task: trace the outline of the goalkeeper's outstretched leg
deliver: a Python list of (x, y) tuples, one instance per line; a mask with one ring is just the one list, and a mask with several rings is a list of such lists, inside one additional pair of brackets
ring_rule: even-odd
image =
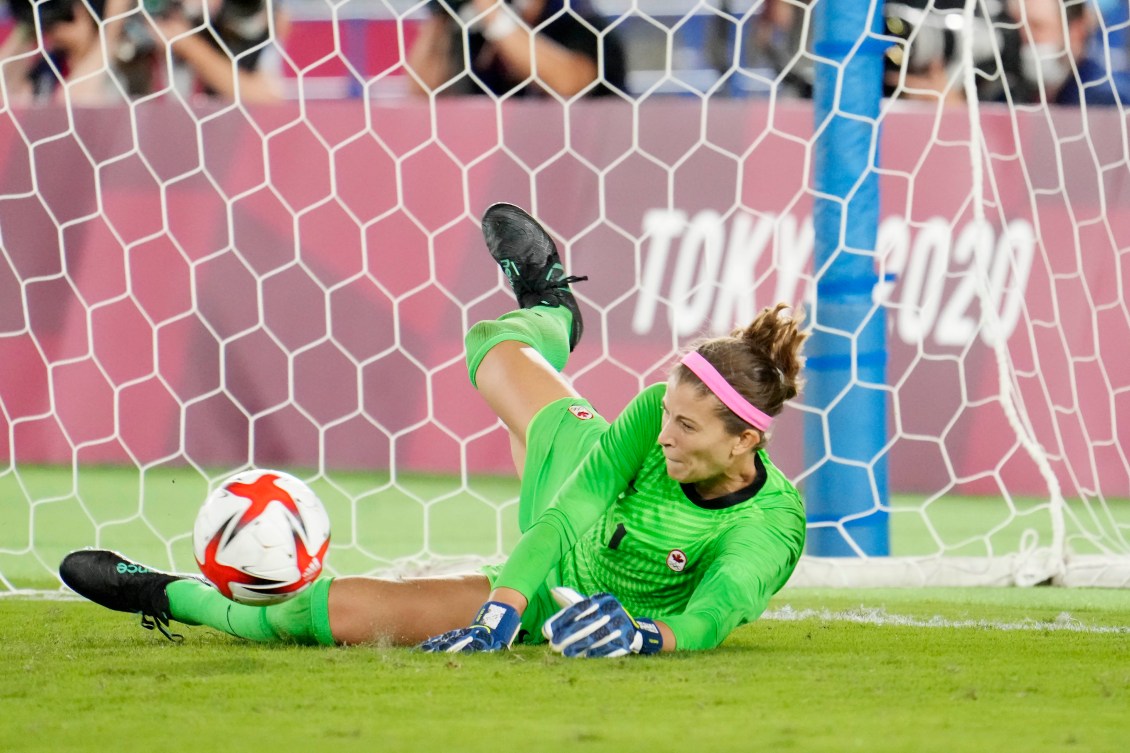
[(323, 578), (290, 600), (270, 606), (252, 606), (232, 602), (199, 576), (165, 573), (133, 561), (114, 551), (86, 549), (68, 553), (60, 566), (60, 577), (76, 593), (106, 608), (141, 615), (141, 626), (159, 631), (172, 640), (182, 640), (171, 624), (205, 625), (243, 639), (259, 642), (282, 642), (315, 645), (358, 644), (416, 645), (430, 637), (470, 623), (491, 589), (486, 576), (478, 574), (451, 577), (396, 580), (363, 577)]

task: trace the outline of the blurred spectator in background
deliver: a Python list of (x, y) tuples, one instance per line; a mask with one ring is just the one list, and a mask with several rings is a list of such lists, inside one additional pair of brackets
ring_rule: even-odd
[(238, 94), (240, 101), (246, 103), (274, 102), (281, 98), (280, 58), (277, 45), (281, 44), (288, 26), (286, 19), (269, 0), (143, 0), (145, 8), (159, 31), (152, 36), (158, 50), (171, 48), (174, 64), (167, 74), (173, 87), (186, 95), (200, 94), (231, 100)]
[[(567, 98), (584, 91), (587, 95), (606, 95), (625, 90), (626, 67), (624, 50), (614, 31), (605, 31), (607, 24), (584, 0), (571, 0), (567, 8), (562, 0), (432, 0), (429, 17), (423, 21), (406, 61), (419, 92), (429, 94), (442, 88), (444, 93), (487, 93), (522, 96), (550, 91)], [(465, 40), (470, 48), (465, 59), (463, 47)], [(464, 60), (470, 59), (470, 71), (466, 71)]]
[(978, 3), (971, 26), (967, 29), (964, 14), (964, 0), (890, 0), (884, 7), (886, 36), (897, 41), (888, 48), (885, 57), (884, 94), (902, 99), (926, 99), (948, 105), (964, 102), (966, 65), (962, 50), (966, 35), (971, 37), (971, 63), (977, 70), (975, 81), (979, 99), (998, 99), (1005, 86), (1005, 79), (997, 62), (998, 53), (1008, 56), (1004, 49), (1011, 43), (998, 25), (1006, 12), (1001, 0), (986, 0)]
[(952, 11), (949, 7), (938, 8), (925, 0), (907, 0), (900, 2), (889, 2), (884, 6), (886, 32), (900, 41), (887, 49), (885, 59), (884, 90), (887, 95), (905, 99), (919, 99), (940, 100), (948, 105), (964, 100), (961, 80), (957, 80), (958, 69), (953, 64), (957, 45), (955, 35), (946, 27), (946, 19), (941, 11)]
[(1018, 72), (1013, 99), (1020, 102), (1038, 102), (1045, 98), (1048, 103), (1063, 104), (1078, 104), (1084, 99), (1090, 105), (1130, 104), (1130, 72), (1123, 70), (1110, 71), (1104, 61), (1088, 57), (1088, 46), (1097, 27), (1097, 18), (1088, 0), (1009, 0), (1009, 13), (1014, 22), (1019, 24), (1020, 46)]
[[(125, 95), (115, 80), (114, 63), (105, 56), (101, 36), (101, 22), (105, 0), (47, 0), (37, 5), (28, 0), (9, 0), (10, 14), (14, 22), (12, 30), (0, 49), (7, 103), (17, 105), (49, 101), (68, 101), (74, 105), (102, 105), (125, 101)], [(35, 21), (37, 13), (42, 34), (42, 45), (37, 37)]]
[[(287, 25), (280, 16), (272, 29), (270, 0), (141, 0), (48, 0), (36, 6), (32, 0), (9, 0), (14, 27), (0, 49), (9, 100), (14, 104), (61, 99), (65, 93), (72, 104), (113, 104), (157, 91), (168, 85), (187, 95), (198, 94), (232, 100), (238, 95), (242, 102), (269, 102), (281, 99), (281, 80), (273, 33)], [(39, 13), (42, 47), (36, 37), (35, 13)], [(267, 61), (275, 60), (273, 71)], [(167, 46), (173, 55), (164, 55)]]
[[(805, 6), (811, 4), (811, 0), (763, 0), (758, 14), (751, 19), (746, 48), (746, 58), (743, 64), (749, 69), (769, 71), (777, 85), (779, 94), (808, 98), (812, 96), (815, 68), (811, 56), (802, 53), (811, 52), (804, 39), (806, 14)], [(723, 74), (730, 64), (727, 55), (716, 61), (716, 67)], [(720, 9), (729, 13), (727, 0), (721, 0)]]
[(1107, 43), (1090, 0), (987, 0), (978, 4), (978, 10), (988, 12), (988, 19), (978, 16), (972, 29), (964, 29), (963, 0), (888, 0), (884, 8), (888, 36), (901, 40), (888, 49), (885, 88), (887, 95), (913, 99), (929, 98), (958, 103), (964, 99), (962, 55), (964, 33), (972, 34), (973, 63), (978, 70), (975, 80), (981, 101), (1009, 101), (1020, 104), (1045, 102), (1064, 105), (1078, 104), (1083, 97), (1092, 106), (1130, 101), (1130, 72), (1107, 69), (1105, 48), (1096, 56), (1087, 56), (1091, 44), (1103, 49)]

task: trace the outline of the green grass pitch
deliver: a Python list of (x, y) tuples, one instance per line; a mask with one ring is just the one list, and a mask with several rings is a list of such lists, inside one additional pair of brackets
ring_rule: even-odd
[(0, 749), (9, 753), (49, 751), (336, 751), (684, 751), (885, 751), (914, 753), (968, 751), (1126, 751), (1130, 722), (1130, 594), (1121, 591), (968, 589), (837, 591), (787, 589), (775, 599), (769, 618), (741, 628), (715, 652), (604, 660), (566, 660), (541, 647), (521, 647), (507, 654), (447, 657), (383, 647), (309, 648), (247, 644), (206, 628), (187, 628), (181, 645), (139, 628), (134, 617), (76, 601), (0, 599), (0, 628), (5, 652), (0, 689)]
[[(1130, 749), (1130, 591), (1035, 588), (829, 590), (788, 588), (775, 598), (765, 619), (738, 629), (718, 651), (605, 661), (564, 660), (542, 647), (521, 647), (508, 654), (446, 657), (387, 647), (317, 648), (254, 645), (205, 628), (184, 628), (180, 645), (138, 627), (136, 618), (77, 600), (0, 597), (0, 752), (201, 750), (206, 751), (460, 752), (491, 751), (859, 751), (866, 752), (1125, 751)], [(208, 481), (191, 469), (134, 470), (85, 468), (81, 471), (23, 467), (0, 476), (0, 588), (58, 589), (53, 569), (66, 550), (98, 543), (159, 566), (193, 567), (187, 531)], [(349, 574), (385, 566), (420, 549), (426, 521), (435, 554), (452, 556), (508, 548), (516, 537), (512, 507), (494, 508), (517, 494), (513, 479), (406, 477), (374, 494), (386, 480), (360, 474), (317, 483), (334, 523), (333, 569)], [(986, 500), (956, 498), (931, 503), (929, 520), (916, 512), (916, 500), (897, 500), (892, 520), (893, 549), (902, 555), (929, 551), (940, 540), (964, 554), (979, 554), (976, 534), (991, 530), (991, 546), (1000, 551), (1016, 545), (1024, 529), (1044, 526), (1038, 502)], [(1120, 500), (1110, 510), (1125, 525), (1130, 504)]]

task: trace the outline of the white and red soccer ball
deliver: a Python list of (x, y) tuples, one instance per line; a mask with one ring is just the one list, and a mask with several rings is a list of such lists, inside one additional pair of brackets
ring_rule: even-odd
[(264, 605), (281, 602), (300, 593), (321, 574), (330, 540), (329, 519), (323, 504), (307, 485), (292, 475), (273, 470), (248, 470), (229, 478), (210, 494), (197, 515), (193, 533), (194, 554), (201, 572), (226, 597), (245, 604)]

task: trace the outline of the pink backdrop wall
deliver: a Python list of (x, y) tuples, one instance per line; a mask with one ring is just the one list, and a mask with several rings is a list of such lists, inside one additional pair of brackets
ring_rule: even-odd
[[(0, 113), (0, 454), (19, 463), (119, 462), (281, 465), (435, 470), (508, 471), (506, 439), (466, 380), (461, 332), (476, 319), (496, 316), (511, 305), (479, 236), (476, 219), (491, 201), (508, 200), (533, 208), (560, 241), (572, 271), (592, 278), (579, 287), (588, 333), (569, 366), (579, 389), (612, 416), (641, 385), (660, 378), (674, 349), (700, 333), (722, 330), (778, 299), (801, 301), (811, 285), (811, 199), (806, 171), (812, 117), (807, 104), (672, 98), (638, 103), (495, 103), (476, 101), (368, 105), (359, 101), (293, 104), (250, 111), (187, 108), (161, 99), (126, 110), (35, 109)], [(890, 305), (891, 489), (995, 491), (1000, 485), (1040, 494), (1043, 485), (1004, 417), (993, 350), (967, 332), (981, 315), (978, 297), (968, 298), (968, 269), (999, 257), (1002, 235), (1032, 252), (1030, 263), (1003, 267), (996, 292), (1018, 312), (1006, 340), (1013, 368), (1008, 377), (1034, 436), (1044, 446), (1067, 493), (1130, 494), (1124, 443), (1130, 433), (1130, 324), (1124, 287), (1130, 275), (1130, 180), (1116, 112), (1040, 114), (984, 111), (982, 124), (988, 150), (987, 230), (975, 233), (965, 113), (893, 112), (884, 119), (881, 153), (888, 289), (875, 293)], [(802, 474), (800, 409), (790, 409), (776, 432), (774, 454), (788, 471)]]

